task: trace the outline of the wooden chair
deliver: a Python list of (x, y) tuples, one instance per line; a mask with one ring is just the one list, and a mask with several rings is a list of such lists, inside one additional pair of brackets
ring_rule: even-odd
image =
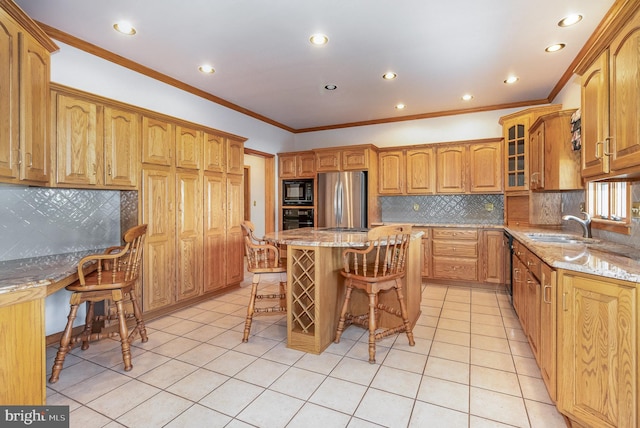
[[(415, 344), (406, 306), (403, 294), (403, 285), (402, 281), (405, 275), (406, 262), (411, 232), (411, 225), (392, 225), (373, 228), (368, 233), (369, 246), (364, 249), (349, 248), (343, 252), (343, 269), (340, 274), (345, 278), (346, 291), (334, 342), (338, 343), (345, 328), (351, 324), (355, 324), (369, 329), (369, 363), (375, 363), (375, 345), (376, 341), (393, 334), (406, 332), (410, 347)], [(354, 288), (365, 291), (368, 295), (369, 309), (367, 313), (356, 315), (349, 313), (349, 309), (352, 292)], [(379, 311), (384, 311), (401, 319), (402, 323), (397, 326), (388, 328), (378, 332)], [(380, 292), (386, 291), (394, 288), (399, 304), (400, 310), (379, 303), (378, 298)]]
[[(253, 316), (261, 314), (275, 314), (281, 312), (286, 312), (286, 268), (280, 256), (280, 252), (278, 248), (256, 237), (254, 233), (255, 228), (252, 222), (248, 221), (244, 221), (241, 225), (243, 230), (245, 249), (245, 254), (247, 258), (247, 270), (253, 274), (251, 292), (248, 306), (243, 338), (242, 342), (248, 342)], [(258, 294), (258, 288), (262, 274), (272, 274), (277, 273), (281, 275), (279, 283), (279, 293), (275, 294)], [(272, 300), (279, 299), (278, 304), (270, 307), (256, 307), (256, 300), (266, 300)], [(284, 282), (282, 279), (282, 274), (285, 274)]]
[[(148, 338), (136, 294), (135, 286), (141, 270), (143, 243), (147, 228), (146, 223), (127, 230), (124, 235), (125, 246), (109, 247), (103, 254), (89, 255), (80, 260), (78, 264), (79, 281), (66, 287), (72, 294), (70, 300), (71, 306), (67, 324), (62, 336), (49, 381), (53, 383), (57, 382), (67, 354), (77, 342), (82, 341), (82, 350), (89, 349), (89, 341), (118, 336), (120, 337), (125, 372), (132, 369), (130, 344), (139, 333), (143, 342), (147, 342)], [(76, 335), (72, 334), (73, 325), (79, 305), (88, 302), (85, 326), (82, 332)], [(94, 303), (111, 299), (116, 305), (116, 313), (111, 315), (105, 307), (105, 315), (94, 315)], [(98, 326), (105, 321), (118, 319), (117, 330)], [(96, 263), (96, 270), (86, 276), (83, 271), (85, 263)], [(135, 318), (136, 323), (130, 333), (126, 322), (130, 318)], [(125, 304), (130, 301), (132, 306), (132, 313), (126, 313)]]

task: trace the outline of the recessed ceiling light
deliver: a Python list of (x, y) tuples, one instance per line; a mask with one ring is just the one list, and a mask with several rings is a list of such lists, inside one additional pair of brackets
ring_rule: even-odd
[(309, 39), (312, 44), (317, 46), (321, 46), (327, 44), (329, 39), (326, 35), (322, 34), (314, 34)]
[(582, 15), (578, 14), (573, 14), (564, 18), (560, 21), (559, 21), (557, 25), (561, 27), (567, 27), (575, 24), (581, 21), (583, 17)]
[(394, 72), (388, 72), (382, 75), (383, 79), (387, 80), (391, 80), (396, 78), (397, 76), (398, 75)]
[(337, 89), (337, 85), (333, 84), (328, 84), (324, 86), (325, 89), (331, 91), (335, 90)]
[(406, 105), (401, 103), (399, 104), (398, 104), (394, 107), (398, 110), (402, 110), (406, 108)]
[(554, 44), (549, 46), (544, 50), (547, 52), (556, 52), (562, 50), (566, 45), (563, 43), (557, 43), (559, 44)]
[(511, 75), (506, 79), (504, 81), (505, 84), (512, 84), (518, 81), (520, 79), (516, 76)]
[(198, 69), (199, 71), (206, 74), (212, 74), (216, 71), (215, 70), (212, 66), (208, 65), (202, 65), (198, 67)]
[(474, 97), (470, 94), (465, 94), (462, 96), (462, 100), (467, 101), (469, 101)]
[(123, 34), (129, 35), (133, 35), (136, 34), (136, 30), (132, 25), (132, 24), (127, 21), (119, 21), (113, 25), (113, 28), (117, 31)]

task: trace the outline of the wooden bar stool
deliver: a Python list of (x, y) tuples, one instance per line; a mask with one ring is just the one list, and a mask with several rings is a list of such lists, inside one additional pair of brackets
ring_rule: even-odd
[[(248, 342), (253, 316), (261, 314), (275, 314), (281, 312), (286, 312), (286, 266), (284, 266), (281, 258), (279, 249), (275, 246), (267, 243), (254, 235), (255, 228), (252, 222), (245, 221), (241, 224), (243, 232), (245, 247), (245, 254), (247, 258), (247, 270), (253, 274), (251, 292), (247, 312), (243, 337), (242, 342)], [(279, 289), (279, 293), (275, 294), (258, 294), (258, 288), (262, 274), (273, 274), (275, 273), (280, 274)], [(256, 300), (277, 300), (279, 301), (276, 305), (268, 307), (256, 307)], [(282, 277), (284, 274), (284, 282)]]
[[(82, 341), (82, 350), (89, 349), (89, 341), (118, 336), (120, 337), (125, 372), (132, 369), (130, 344), (139, 333), (143, 343), (148, 339), (135, 289), (141, 267), (143, 243), (147, 228), (146, 224), (130, 228), (124, 235), (125, 246), (110, 247), (103, 254), (89, 255), (80, 260), (78, 264), (79, 281), (65, 288), (73, 293), (70, 299), (71, 306), (67, 324), (62, 336), (49, 381), (53, 383), (57, 382), (67, 354), (77, 342)], [(88, 301), (85, 327), (81, 333), (72, 336), (73, 325), (79, 305)], [(106, 315), (94, 315), (94, 303), (110, 299), (116, 304), (116, 314), (112, 314), (105, 308)], [(106, 327), (94, 332), (97, 322), (118, 319), (117, 331)], [(97, 263), (97, 269), (89, 275), (84, 275), (83, 266), (89, 262)], [(130, 333), (127, 324), (127, 318), (135, 318), (136, 323)], [(124, 306), (131, 301), (132, 313), (127, 313)]]
[[(375, 342), (390, 335), (402, 332), (406, 333), (410, 347), (415, 345), (414, 339), (403, 294), (403, 288), (402, 281), (405, 275), (406, 261), (411, 232), (411, 225), (392, 225), (373, 228), (368, 233), (369, 246), (365, 249), (348, 249), (343, 252), (343, 269), (340, 274), (345, 278), (346, 292), (336, 333), (335, 342), (339, 343), (341, 335), (345, 328), (351, 324), (355, 324), (369, 329), (369, 363), (375, 363)], [(369, 307), (368, 313), (354, 315), (349, 312), (351, 295), (354, 288), (365, 291), (368, 295)], [(379, 311), (384, 311), (401, 319), (401, 324), (377, 332), (378, 326)], [(379, 292), (394, 289), (399, 303), (400, 310), (378, 303)]]

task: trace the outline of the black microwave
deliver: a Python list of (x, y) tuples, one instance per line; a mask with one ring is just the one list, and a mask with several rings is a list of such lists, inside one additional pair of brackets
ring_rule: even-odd
[(313, 205), (313, 182), (312, 178), (307, 180), (283, 180), (282, 193), (283, 197), (282, 206), (304, 206)]

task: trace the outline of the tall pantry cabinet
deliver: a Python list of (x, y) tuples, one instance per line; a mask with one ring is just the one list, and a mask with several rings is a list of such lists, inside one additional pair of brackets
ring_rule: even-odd
[[(243, 140), (215, 134), (194, 126), (171, 123), (163, 118), (146, 115), (142, 117), (142, 165), (141, 208), (142, 222), (149, 225), (145, 244), (143, 286), (143, 306), (145, 312), (159, 310), (238, 283), (243, 280), (242, 237), (240, 229), (243, 213)], [(227, 172), (240, 170), (240, 175)]]

